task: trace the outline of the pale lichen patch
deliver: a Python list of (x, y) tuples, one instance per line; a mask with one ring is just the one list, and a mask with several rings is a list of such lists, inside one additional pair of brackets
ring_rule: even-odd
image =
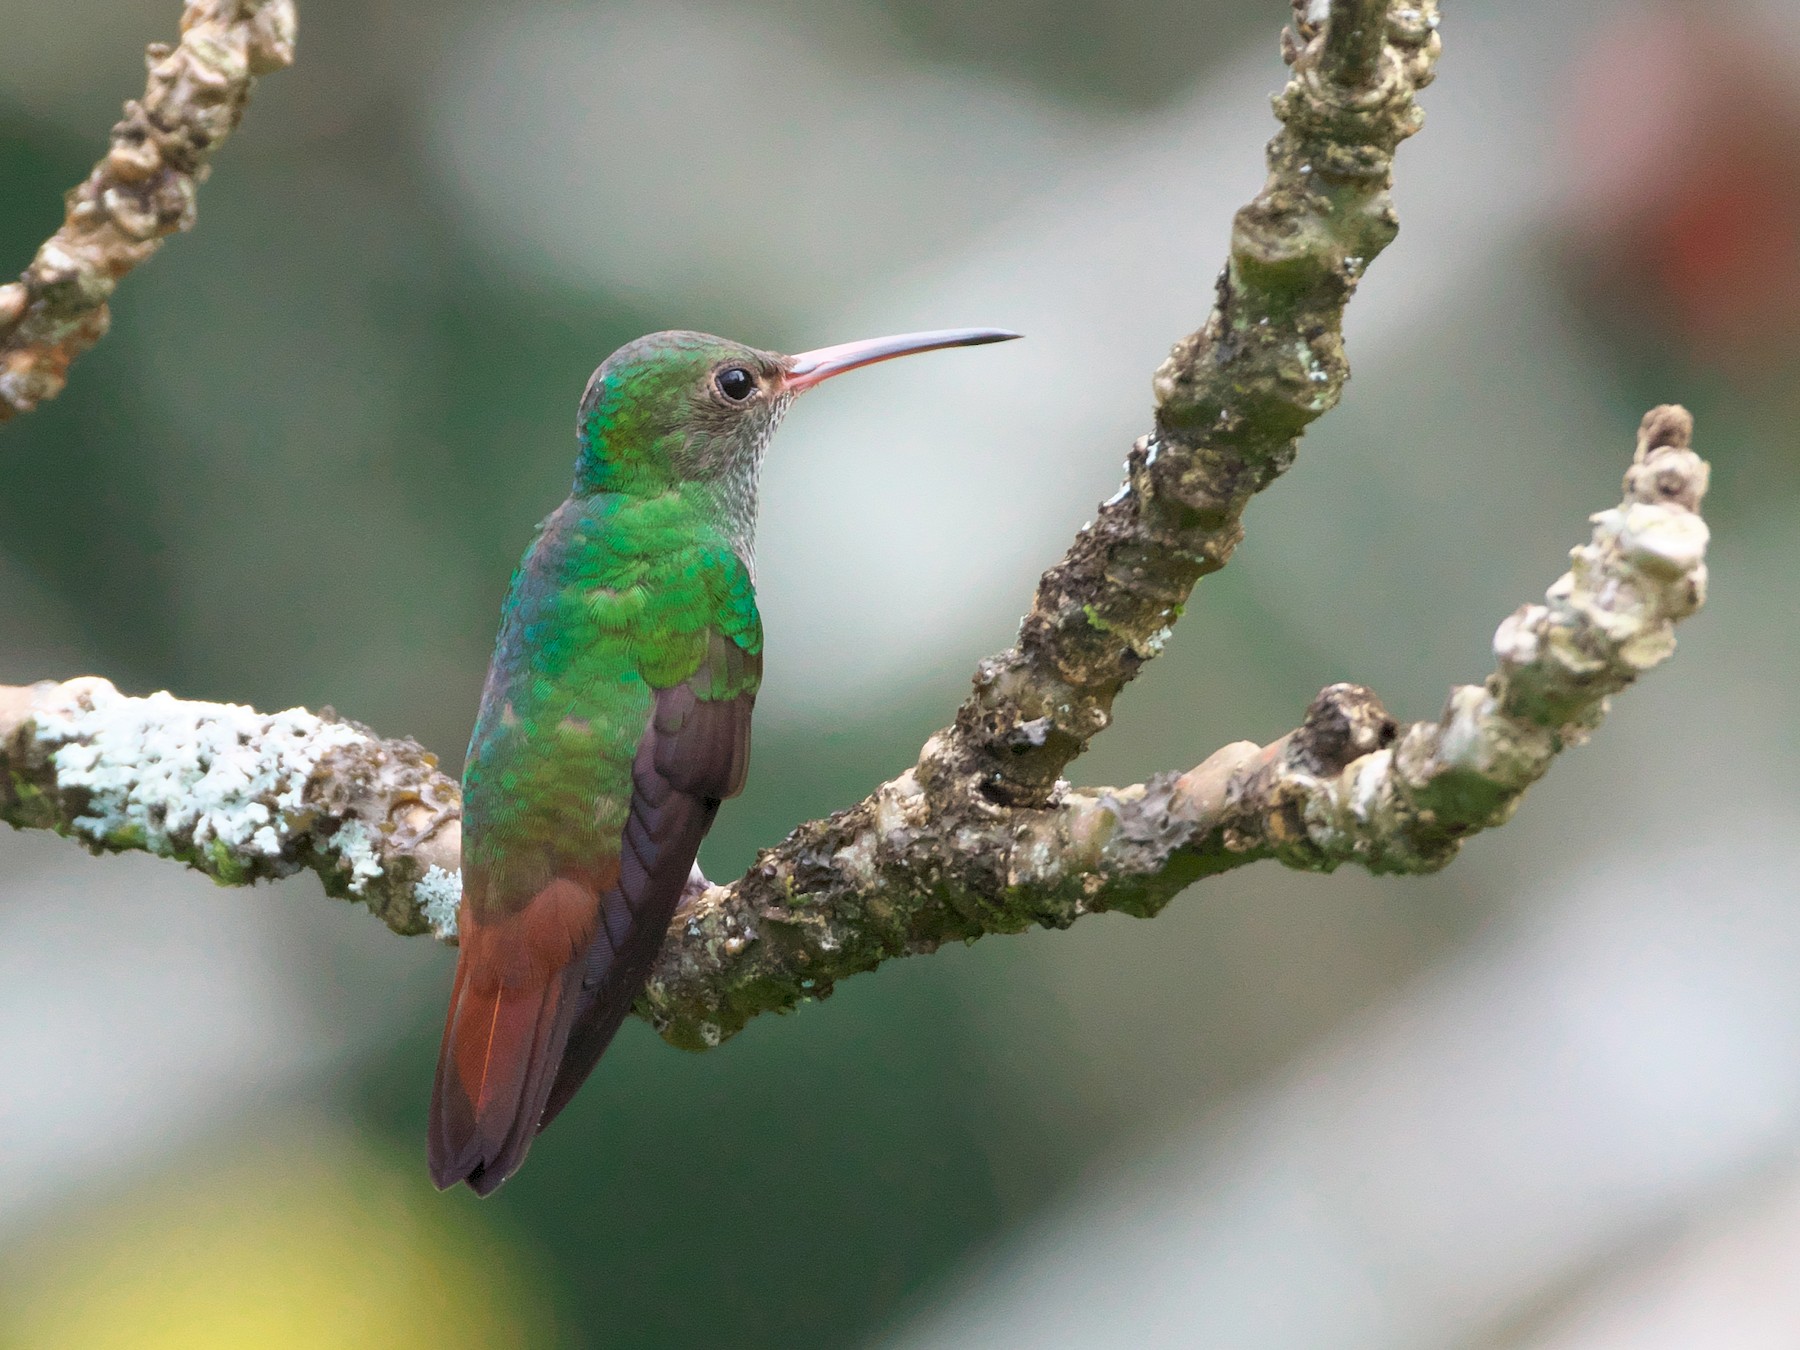
[(1679, 576), (1701, 566), (1709, 540), (1709, 529), (1701, 518), (1687, 510), (1660, 505), (1633, 502), (1620, 511), (1605, 513), (1614, 518), (1606, 523), (1617, 532), (1618, 546), (1626, 561), (1660, 579)]
[(347, 875), (347, 886), (352, 895), (362, 896), (369, 881), (382, 875), (384, 868), (377, 849), (378, 838), (361, 820), (353, 819), (346, 822), (327, 842), (327, 847), (337, 854)]
[(833, 855), (833, 863), (848, 875), (863, 883), (871, 883), (876, 879), (875, 856), (875, 839), (865, 831)]
[(1376, 809), (1388, 784), (1393, 762), (1392, 749), (1383, 749), (1358, 759), (1347, 772), (1350, 783), (1348, 806), (1357, 822), (1366, 826), (1375, 818)]
[(461, 871), (449, 871), (433, 863), (415, 885), (414, 896), (419, 908), (435, 937), (446, 941), (456, 938), (458, 931), (458, 919), (462, 893)]
[(59, 787), (86, 793), (86, 810), (70, 822), (71, 831), (104, 848), (122, 839), (162, 854), (204, 850), (216, 843), (276, 860), (292, 837), (308, 828), (303, 808), (307, 784), (324, 755), (367, 738), (348, 724), (325, 721), (302, 709), (264, 715), (242, 705), (182, 701), (163, 691), (141, 699), (122, 695), (107, 681), (91, 680), (64, 684), (33, 706), (36, 741), (50, 749)]
[(13, 825), (55, 829), (98, 851), (142, 850), (186, 863), (223, 884), (246, 884), (315, 869), (330, 894), (358, 898), (399, 933), (428, 930), (413, 883), (435, 865), (455, 866), (459, 850), (460, 801), (457, 785), (439, 770), (436, 759), (409, 740), (385, 740), (335, 715), (296, 709), (265, 715), (245, 706), (176, 699), (167, 693), (128, 697), (100, 678), (0, 689), (0, 817)]

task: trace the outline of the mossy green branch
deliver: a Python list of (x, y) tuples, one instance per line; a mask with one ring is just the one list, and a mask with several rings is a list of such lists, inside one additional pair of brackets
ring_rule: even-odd
[(1318, 872), (1353, 863), (1379, 873), (1423, 873), (1442, 868), (1473, 833), (1502, 824), (1560, 751), (1587, 739), (1618, 692), (1674, 651), (1673, 627), (1704, 601), (1707, 529), (1699, 514), (1708, 468), (1690, 446), (1692, 422), (1682, 409), (1664, 406), (1644, 418), (1621, 505), (1594, 517), (1594, 533), (1541, 603), (1524, 606), (1498, 626), (1495, 670), (1483, 684), (1455, 688), (1440, 719), (1400, 727), (1368, 689), (1341, 683), (1321, 692), (1296, 730), (1265, 747), (1244, 741), (1225, 747), (1194, 769), (1121, 789), (1063, 789), (1044, 806), (1003, 806), (970, 781), (955, 799), (923, 786), (930, 764), (948, 752), (942, 735), (926, 748), (919, 765), (849, 810), (802, 827), (729, 887), (712, 887), (690, 906), (658, 964), (641, 1008), (674, 1043), (694, 1048), (718, 1043), (758, 1013), (826, 995), (837, 981), (892, 958), (935, 950), (942, 943), (1038, 926), (1064, 928), (1087, 913), (1116, 910), (1148, 917), (1193, 881), (1263, 859)]

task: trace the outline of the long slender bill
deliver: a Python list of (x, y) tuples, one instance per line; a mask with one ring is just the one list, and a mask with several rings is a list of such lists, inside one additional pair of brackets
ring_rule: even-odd
[(920, 332), (859, 341), (819, 349), (795, 355), (785, 380), (785, 390), (794, 393), (802, 392), (834, 376), (863, 366), (909, 354), (951, 347), (980, 345), (1016, 339), (1022, 335), (1005, 330), (973, 328)]

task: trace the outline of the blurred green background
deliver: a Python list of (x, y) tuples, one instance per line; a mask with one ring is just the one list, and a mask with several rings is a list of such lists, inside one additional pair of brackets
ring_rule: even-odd
[[(313, 879), (231, 894), (148, 859), (90, 860), (53, 838), (0, 837), (0, 1018), (16, 1048), (0, 1113), (0, 1345), (743, 1346), (902, 1344), (1547, 1345), (1619, 1269), (1784, 1160), (1800, 1135), (1800, 1013), (1744, 973), (1790, 940), (1795, 801), (1796, 374), (1800, 372), (1800, 93), (1786, 7), (1739, 5), (1742, 32), (1648, 0), (1578, 15), (1534, 2), (1450, 4), (1426, 134), (1399, 157), (1402, 236), (1352, 311), (1352, 390), (1248, 523), (1250, 534), (1076, 776), (1126, 782), (1289, 727), (1324, 682), (1369, 682), (1402, 717), (1434, 716), (1447, 685), (1484, 675), (1493, 625), (1555, 577), (1588, 512), (1611, 504), (1644, 406), (1688, 401), (1714, 464), (1715, 599), (1675, 659), (1531, 797), (1517, 821), (1426, 882), (1248, 872), (1212, 882), (1148, 925), (1114, 917), (894, 965), (699, 1057), (676, 1053), (635, 1022), (524, 1172), (489, 1203), (429, 1188), (421, 1132), (451, 956), (322, 900)], [(1004, 324), (1032, 338), (993, 353), (875, 371), (798, 409), (772, 455), (760, 551), (771, 660), (749, 792), (726, 810), (702, 857), (713, 876), (903, 767), (956, 704), (976, 657), (1007, 644), (1036, 574), (1116, 481), (1161, 352), (1205, 316), (1231, 213), (1259, 184), (1282, 0), (544, 2), (302, 0), (298, 65), (265, 81), (201, 197), (199, 226), (121, 288), (112, 330), (56, 401), (0, 430), (0, 681), (104, 673), (126, 690), (338, 710), (460, 761), (505, 580), (534, 523), (565, 491), (582, 382), (617, 343), (655, 327), (699, 327), (789, 351), (913, 326)], [(171, 0), (0, 1), (0, 252), (22, 267), (97, 154), (146, 41), (172, 36)], [(1393, 1029), (1434, 1024), (1433, 1000), (1537, 987), (1518, 934), (1580, 932), (1590, 893), (1666, 915), (1655, 951), (1689, 952), (1698, 892), (1724, 936), (1680, 968), (1693, 1019), (1635, 1019), (1660, 986), (1600, 939), (1567, 958), (1579, 1005), (1631, 1028), (1602, 1054), (1559, 1022), (1521, 1050), (1470, 1013), (1470, 1037), (1434, 1048)], [(1290, 1133), (1388, 1197), (1349, 1223), (1318, 1176), (1233, 1211), (1218, 1180), (1281, 1173), (1220, 1122), (1335, 1117), (1349, 1100), (1367, 1117)], [(1424, 1175), (1421, 1120), (1531, 1134), (1547, 1100), (1564, 1111), (1539, 1148)], [(1455, 1221), (1518, 1238), (1463, 1272), (1434, 1270), (1461, 1229), (1394, 1237), (1410, 1189), (1459, 1195)], [(1086, 1278), (1078, 1253), (1115, 1224), (1156, 1245), (1172, 1274)], [(1582, 1191), (1583, 1147), (1603, 1155), (1627, 1116), (1644, 1135), (1621, 1180)], [(1191, 1193), (1213, 1239), (1173, 1238), (1179, 1157), (1214, 1170)], [(1656, 1115), (1775, 1075), (1783, 1090), (1727, 1116)], [(1597, 1093), (1616, 1056), (1657, 1072), (1640, 1096)], [(1651, 864), (1676, 845), (1721, 850), (1698, 871)], [(1305, 1266), (1290, 1221), (1340, 1263)]]

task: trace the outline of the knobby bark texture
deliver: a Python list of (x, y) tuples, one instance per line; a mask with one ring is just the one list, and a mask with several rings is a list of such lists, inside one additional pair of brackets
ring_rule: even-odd
[(1404, 4), (1333, 0), (1329, 25), (1314, 22), (1315, 7), (1298, 4), (1282, 48), (1293, 74), (1274, 109), (1284, 125), (1269, 145), (1267, 185), (1235, 218), (1229, 259), (1217, 282), (1217, 302), (1204, 327), (1179, 343), (1155, 376), (1155, 426), (1129, 453), (1126, 483), (1081, 532), (1064, 559), (1045, 573), (1015, 647), (985, 662), (937, 757), (943, 774), (979, 778), (996, 802), (1040, 806), (1051, 800), (1065, 767), (1110, 720), (1113, 698), (1166, 641), (1196, 580), (1224, 566), (1243, 536), (1241, 518), (1250, 499), (1292, 466), (1304, 428), (1337, 403), (1348, 372), (1342, 341), (1343, 311), (1368, 265), (1398, 232), (1390, 191), (1394, 148), (1422, 125), (1415, 94), (1430, 82), (1440, 47), (1435, 0)]
[(192, 227), (197, 191), (209, 172), (211, 156), (239, 124), (256, 78), (292, 64), (297, 21), (292, 0), (187, 0), (178, 45), (152, 44), (147, 50), (148, 80), (143, 99), (126, 102), (123, 119), (113, 128), (110, 149), (84, 182), (67, 194), (65, 223), (40, 249), (18, 281), (0, 287), (0, 422), (27, 411), (62, 392), (71, 362), (106, 333), (110, 320), (108, 301), (120, 279), (151, 256), (169, 234)]
[(1342, 683), (1322, 691), (1297, 730), (1263, 748), (1247, 741), (1224, 747), (1194, 769), (1121, 789), (1060, 789), (1045, 806), (1015, 807), (995, 802), (979, 778), (933, 783), (948, 731), (927, 746), (918, 765), (849, 810), (802, 827), (730, 887), (711, 887), (680, 918), (640, 1008), (671, 1042), (693, 1048), (715, 1044), (757, 1014), (828, 993), (836, 981), (896, 956), (933, 951), (944, 942), (1041, 926), (1062, 928), (1085, 914), (1113, 909), (1148, 917), (1197, 879), (1263, 859), (1318, 872), (1353, 862), (1379, 873), (1424, 873), (1446, 865), (1469, 835), (1504, 822), (1561, 749), (1585, 741), (1619, 691), (1674, 650), (1673, 625), (1704, 601), (1707, 529), (1698, 512), (1709, 470), (1689, 445), (1692, 421), (1681, 408), (1663, 407), (1645, 417), (1620, 506), (1595, 516), (1593, 535), (1541, 603), (1523, 606), (1498, 627), (1495, 671), (1483, 684), (1455, 688), (1439, 720), (1399, 728), (1370, 690)]
[[(689, 897), (638, 1009), (674, 1044), (715, 1046), (761, 1011), (789, 1009), (886, 960), (993, 933), (1069, 925), (1084, 914), (1113, 910), (1151, 916), (1192, 881), (1262, 859), (1324, 872), (1350, 861), (1382, 873), (1424, 873), (1446, 865), (1468, 835), (1503, 822), (1558, 752), (1590, 734), (1616, 692), (1673, 651), (1672, 626), (1703, 602), (1707, 532), (1698, 512), (1708, 476), (1681, 408), (1659, 407), (1644, 418), (1621, 505), (1594, 517), (1594, 533), (1541, 603), (1522, 606), (1495, 633), (1496, 670), (1482, 684), (1455, 688), (1440, 719), (1400, 728), (1371, 691), (1344, 683), (1322, 691), (1296, 730), (1267, 746), (1233, 743), (1195, 767), (1124, 788), (1071, 789), (1061, 771), (1108, 722), (1114, 696), (1163, 645), (1195, 581), (1230, 559), (1248, 500), (1292, 465), (1303, 429), (1336, 402), (1345, 378), (1342, 312), (1368, 264), (1397, 230), (1388, 190), (1394, 148), (1421, 123), (1414, 95), (1429, 81), (1439, 48), (1433, 0), (1306, 0), (1282, 40), (1292, 77), (1274, 105), (1283, 125), (1269, 148), (1267, 185), (1238, 215), (1212, 314), (1157, 371), (1154, 429), (1131, 448), (1125, 483), (1042, 581), (1015, 647), (980, 664), (971, 697), (908, 770), (850, 809), (801, 827), (736, 881)], [(181, 860), (233, 885), (314, 869), (331, 893), (365, 900), (395, 931), (452, 937), (460, 888), (458, 787), (416, 743), (386, 739), (333, 715), (124, 696), (102, 679), (0, 689), (0, 820), (71, 835), (96, 850), (140, 849)]]

